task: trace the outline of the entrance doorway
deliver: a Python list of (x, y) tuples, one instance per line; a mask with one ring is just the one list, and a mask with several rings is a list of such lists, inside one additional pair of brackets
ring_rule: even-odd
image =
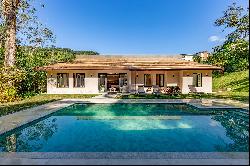
[(115, 92), (119, 92), (121, 87), (126, 86), (127, 86), (127, 73), (109, 73), (111, 74), (103, 73), (98, 73), (99, 83), (99, 91), (102, 92), (112, 91)]
[(116, 91), (120, 90), (119, 89), (119, 74), (107, 74), (107, 86), (108, 90), (110, 88), (116, 88)]

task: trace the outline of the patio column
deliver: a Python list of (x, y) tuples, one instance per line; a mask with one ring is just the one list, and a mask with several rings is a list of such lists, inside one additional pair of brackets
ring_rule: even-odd
[(69, 72), (69, 88), (73, 88), (73, 72)]
[(183, 81), (183, 70), (182, 70), (180, 71), (179, 72), (179, 86), (181, 90), (182, 93)]
[(136, 93), (137, 89), (137, 83), (138, 79), (137, 81), (138, 77), (138, 74), (136, 70), (135, 71), (135, 88), (134, 88)]
[(130, 91), (132, 83), (131, 76), (132, 78), (131, 72), (132, 71), (128, 71), (127, 74), (127, 82), (128, 80), (127, 84), (129, 88)]
[(167, 87), (167, 80), (168, 82), (167, 77), (167, 69), (164, 73), (164, 87)]
[(152, 85), (156, 85), (156, 73), (153, 72), (151, 73)]

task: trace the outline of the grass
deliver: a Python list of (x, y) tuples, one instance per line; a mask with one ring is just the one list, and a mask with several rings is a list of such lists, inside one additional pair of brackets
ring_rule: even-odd
[(249, 70), (244, 71), (229, 73), (225, 73), (223, 76), (219, 77), (214, 77), (213, 80), (213, 91), (226, 91), (228, 87), (229, 88), (230, 88), (232, 92), (249, 92)]
[(90, 98), (95, 96), (97, 96), (93, 94), (75, 95), (55, 95), (45, 94), (41, 94), (19, 101), (13, 102), (0, 104), (0, 116), (2, 116), (16, 112), (21, 110), (44, 104), (62, 99), (71, 98)]
[(217, 92), (214, 96), (218, 98), (227, 98), (231, 99), (245, 102), (249, 103), (249, 70), (245, 70), (245, 71), (234, 72), (230, 73), (225, 73), (223, 76), (219, 77), (214, 77), (213, 80), (213, 91), (216, 92)]

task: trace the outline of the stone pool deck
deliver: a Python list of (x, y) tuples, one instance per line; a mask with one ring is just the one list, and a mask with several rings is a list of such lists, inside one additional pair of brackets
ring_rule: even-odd
[[(224, 165), (239, 164), (247, 165), (249, 161), (249, 157), (248, 153), (202, 153), (202, 155), (195, 153), (151, 153), (149, 156), (149, 153), (124, 153), (119, 157), (115, 154), (108, 153), (100, 155), (100, 153), (94, 153), (89, 156), (93, 156), (85, 158), (87, 153), (0, 153), (0, 165), (3, 164), (107, 164), (111, 165), (124, 164), (143, 164), (145, 165), (156, 164), (160, 165), (165, 164), (187, 164), (191, 165), (204, 164), (204, 165), (211, 164), (220, 164)], [(242, 108), (249, 110), (249, 104), (242, 104), (237, 106), (237, 104), (232, 105), (232, 102), (221, 99), (172, 99), (122, 99), (104, 98), (100, 99), (96, 98), (90, 99), (64, 99), (21, 111), (8, 115), (0, 117), (0, 134), (1, 134), (48, 115), (70, 105), (77, 103), (186, 103), (193, 107), (202, 108)], [(111, 158), (107, 158), (107, 156), (111, 156)]]
[(28, 153), (26, 152), (20, 152), (18, 153), (0, 153), (0, 165), (8, 165), (12, 164), (25, 165), (45, 165), (49, 164), (58, 165), (129, 165), (133, 164), (134, 165), (209, 165), (213, 164), (218, 165), (248, 165), (249, 159), (248, 153), (236, 152), (237, 153), (226, 152), (228, 153), (220, 152), (157, 152), (66, 152), (49, 152), (45, 153), (33, 152)]

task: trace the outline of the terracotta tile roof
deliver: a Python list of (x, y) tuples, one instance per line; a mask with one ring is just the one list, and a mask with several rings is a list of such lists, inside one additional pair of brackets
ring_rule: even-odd
[(88, 56), (84, 55), (86, 56), (81, 56), (72, 62), (68, 63), (59, 63), (47, 66), (35, 68), (38, 70), (64, 70), (62, 69), (69, 70), (77, 70), (81, 69), (90, 70), (94, 70), (98, 69), (102, 70), (106, 69), (107, 70), (187, 70), (194, 69), (215, 70), (219, 70), (222, 68), (215, 66), (203, 64), (200, 64), (196, 62), (187, 61), (172, 57), (164, 56), (108, 56), (94, 55)]

